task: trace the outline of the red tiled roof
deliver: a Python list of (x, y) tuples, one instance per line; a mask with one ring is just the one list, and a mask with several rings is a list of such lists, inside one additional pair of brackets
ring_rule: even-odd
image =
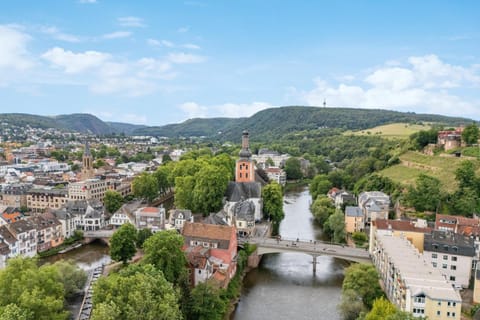
[(371, 222), (378, 228), (376, 229), (385, 230), (389, 229), (389, 225), (393, 231), (398, 231), (416, 232), (423, 233), (430, 233), (432, 229), (428, 227), (424, 228), (422, 228), (416, 227), (412, 221), (398, 220), (392, 220), (378, 219), (374, 221)]
[(183, 236), (195, 237), (199, 237), (208, 239), (225, 240), (230, 240), (232, 237), (232, 233), (235, 233), (235, 227), (216, 225), (199, 223), (195, 223), (185, 222), (182, 232)]
[(155, 207), (145, 207), (141, 209), (142, 212), (147, 213), (158, 213), (159, 211), (159, 209)]

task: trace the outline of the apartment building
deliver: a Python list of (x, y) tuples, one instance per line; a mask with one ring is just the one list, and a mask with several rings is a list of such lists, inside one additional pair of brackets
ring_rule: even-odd
[(98, 200), (103, 201), (105, 194), (107, 190), (107, 184), (105, 180), (95, 179), (88, 179), (86, 180), (69, 184), (68, 189), (69, 200), (89, 200), (94, 199)]
[(34, 212), (37, 213), (45, 212), (47, 208), (56, 209), (60, 209), (68, 200), (68, 189), (62, 189), (32, 188), (27, 193), (27, 207)]

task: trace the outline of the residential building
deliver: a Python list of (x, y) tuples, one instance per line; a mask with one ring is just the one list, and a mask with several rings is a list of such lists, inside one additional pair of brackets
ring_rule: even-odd
[[(214, 279), (219, 286), (226, 288), (229, 282), (236, 272), (237, 241), (236, 228), (233, 226), (224, 226), (208, 224), (185, 222), (182, 232), (184, 239), (184, 244), (183, 249), (186, 253), (188, 258), (188, 253), (192, 251), (192, 247), (200, 247), (207, 248), (208, 258), (212, 265), (212, 273), (209, 279)], [(189, 264), (192, 271), (192, 284), (195, 284), (195, 270), (198, 274), (198, 269), (195, 265)]]
[(255, 228), (255, 205), (252, 201), (246, 200), (242, 200), (234, 204), (233, 208), (234, 218), (235, 224), (237, 231), (238, 236), (243, 237), (247, 237), (251, 236)]
[[(370, 240), (373, 241), (375, 232), (382, 234), (391, 235), (398, 237), (403, 237), (410, 241), (415, 248), (421, 253), (423, 253), (424, 247), (424, 241), (425, 235), (431, 233), (432, 229), (428, 227), (425, 220), (419, 219), (417, 221), (401, 220), (394, 220), (378, 219), (371, 222), (370, 233)], [(371, 247), (372, 242), (370, 244)]]
[(185, 223), (186, 222), (194, 222), (194, 218), (190, 210), (184, 209), (171, 209), (169, 212), (169, 223), (176, 229), (181, 231), (182, 230)]
[(37, 232), (36, 225), (32, 221), (28, 220), (20, 220), (10, 224), (6, 226), (11, 233), (18, 241), (18, 254), (28, 257), (34, 257), (37, 252)]
[(0, 269), (4, 268), (7, 260), (18, 255), (19, 253), (19, 245), (18, 241), (14, 235), (10, 231), (6, 226), (0, 226)]
[(44, 214), (32, 217), (31, 220), (36, 226), (37, 232), (37, 251), (40, 252), (45, 251), (51, 248), (58, 246), (63, 243), (64, 237), (62, 233), (62, 225), (60, 221), (51, 213), (44, 213)]
[(423, 317), (442, 320), (453, 319), (461, 319), (461, 305), (462, 301), (459, 292), (455, 290), (451, 283), (445, 279), (438, 269), (433, 268), (407, 239), (386, 234), (376, 232), (370, 250), (373, 262), (380, 276), (384, 290), (389, 300), (400, 310), (412, 313), (416, 317)]
[(454, 130), (449, 130), (439, 131), (437, 135), (437, 144), (439, 147), (443, 147), (445, 151), (446, 151), (457, 148), (461, 146), (463, 128), (459, 127), (461, 128), (457, 128)]
[(165, 229), (165, 209), (162, 207), (144, 207), (136, 210), (135, 213), (135, 220), (137, 229), (149, 229), (154, 233)]
[(252, 160), (253, 160), (258, 164), (265, 164), (269, 162), (273, 162), (274, 166), (280, 168), (284, 167), (285, 163), (290, 157), (288, 154), (280, 154), (276, 151), (274, 151), (266, 149), (261, 149), (258, 151), (258, 155), (252, 155)]
[(36, 213), (45, 212), (46, 208), (56, 209), (60, 209), (68, 200), (68, 190), (65, 188), (60, 189), (50, 188), (31, 188), (27, 193), (27, 207), (31, 210)]
[(7, 184), (2, 187), (0, 193), (0, 205), (15, 207), (19, 208), (27, 206), (27, 192), (32, 186), (31, 184), (21, 183), (17, 183), (13, 184)]
[(348, 233), (360, 232), (364, 230), (365, 226), (364, 220), (364, 216), (362, 211), (361, 208), (354, 206), (349, 206), (345, 207), (345, 231)]
[(285, 186), (286, 182), (286, 175), (285, 171), (277, 167), (267, 167), (265, 170), (266, 173), (270, 181), (274, 181), (283, 186)]
[(74, 235), (75, 230), (77, 230), (77, 219), (75, 219), (75, 215), (69, 212), (64, 208), (57, 210), (51, 210), (50, 208), (50, 211), (57, 219), (60, 222), (62, 235), (65, 239), (70, 237)]
[(480, 271), (478, 263), (475, 270), (474, 284), (473, 299), (473, 303), (477, 304), (480, 303)]
[(358, 197), (358, 205), (363, 211), (366, 223), (369, 223), (377, 219), (388, 219), (388, 215), (390, 206), (390, 197), (383, 192), (375, 191), (370, 191), (366, 192), (362, 192)]
[(88, 179), (86, 180), (69, 184), (68, 189), (69, 200), (89, 200), (94, 199), (98, 200), (103, 201), (107, 188), (107, 184), (105, 180), (95, 179)]
[(17, 208), (11, 207), (7, 207), (4, 209), (0, 209), (1, 214), (0, 215), (0, 225), (4, 225), (7, 224), (23, 219), (24, 217), (23, 213)]
[(423, 255), (425, 260), (431, 264), (434, 268), (438, 269), (441, 273), (447, 279), (458, 287), (466, 288), (468, 287), (471, 274), (473, 257), (475, 255), (474, 240), (469, 237), (447, 231), (439, 231), (435, 230), (430, 234), (425, 234), (424, 245), (424, 250)]
[[(73, 221), (73, 225), (75, 228), (75, 230), (90, 231), (98, 230), (104, 227), (107, 223), (105, 214), (105, 210), (103, 205), (100, 201), (96, 200), (77, 200), (73, 201), (69, 201), (65, 206), (65, 210), (70, 214), (68, 215), (63, 215), (60, 211), (60, 215), (64, 216), (66, 220), (62, 224), (62, 226)], [(55, 216), (60, 219), (58, 215)], [(66, 221), (72, 219), (72, 221)]]
[(344, 207), (349, 206), (353, 206), (357, 204), (357, 200), (354, 194), (347, 191), (342, 190), (338, 192), (337, 192), (335, 196), (334, 202), (337, 209), (341, 209)]

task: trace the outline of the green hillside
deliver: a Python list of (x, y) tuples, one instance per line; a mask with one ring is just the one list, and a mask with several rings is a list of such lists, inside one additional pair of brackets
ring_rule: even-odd
[[(463, 160), (472, 160), (472, 158), (468, 158), (462, 157), (458, 158), (452, 155), (429, 156), (416, 152), (410, 151), (400, 156), (401, 163), (385, 169), (380, 172), (380, 174), (390, 178), (395, 181), (404, 184), (414, 184), (417, 177), (422, 173), (438, 178), (442, 182), (442, 187), (445, 191), (452, 192), (458, 187), (455, 178), (455, 171)], [(477, 169), (477, 173), (480, 173), (480, 164), (476, 160)]]
[(399, 123), (392, 123), (371, 128), (357, 131), (346, 131), (343, 135), (348, 135), (352, 134), (357, 136), (370, 135), (375, 135), (383, 137), (389, 139), (403, 139), (407, 138), (412, 134), (418, 132), (422, 130), (428, 130), (432, 127), (427, 124), (421, 124)]

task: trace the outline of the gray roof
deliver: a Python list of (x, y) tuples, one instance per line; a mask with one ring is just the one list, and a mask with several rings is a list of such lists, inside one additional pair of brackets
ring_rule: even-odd
[(205, 224), (222, 225), (229, 226), (229, 224), (227, 221), (227, 217), (228, 215), (222, 210), (221, 212), (215, 213), (210, 214), (204, 221)]
[(451, 232), (445, 231), (434, 230), (431, 234), (425, 234), (424, 241), (424, 251), (452, 254), (456, 255), (469, 256), (473, 257), (475, 253), (474, 239), (467, 236), (462, 235)]
[(28, 220), (20, 220), (10, 224), (8, 227), (9, 227), (10, 231), (14, 232), (16, 235), (36, 229), (36, 225), (32, 222)]
[(261, 198), (261, 184), (258, 182), (229, 182), (226, 193), (226, 197), (228, 201), (233, 202), (237, 202), (243, 199), (256, 198)]
[(181, 214), (183, 215), (183, 219), (187, 220), (191, 219), (192, 214), (191, 210), (183, 209), (173, 209), (169, 211), (171, 219), (174, 219), (178, 218), (178, 215)]
[(238, 220), (253, 221), (256, 219), (254, 218), (255, 212), (255, 206), (253, 202), (252, 201), (244, 200), (245, 201), (240, 201), (234, 204), (233, 211), (235, 215), (235, 216)]
[(351, 217), (362, 217), (363, 215), (363, 213), (360, 207), (354, 206), (346, 206), (345, 209), (345, 215)]

